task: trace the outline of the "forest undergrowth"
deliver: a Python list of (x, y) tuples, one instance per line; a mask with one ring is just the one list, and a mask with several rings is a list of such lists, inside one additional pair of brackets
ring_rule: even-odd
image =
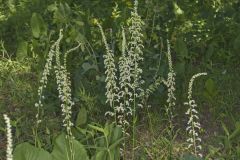
[[(73, 29), (68, 33), (69, 29), (73, 24), (66, 25), (60, 23), (61, 13), (70, 14), (70, 8), (67, 3), (57, 3), (48, 6), (48, 10), (54, 13), (56, 29), (50, 33), (39, 14), (33, 13), (31, 18), (32, 40), (28, 43), (23, 42), (17, 50), (18, 53), (28, 53), (29, 57), (22, 58), (21, 54), (14, 57), (10, 55), (5, 47), (4, 41), (1, 41), (0, 78), (0, 111), (1, 115), (0, 130), (0, 160), (156, 160), (167, 159), (180, 160), (223, 159), (236, 160), (240, 159), (240, 121), (239, 117), (240, 77), (239, 60), (233, 59), (231, 64), (211, 63), (208, 55), (203, 58), (197, 56), (191, 59), (183, 37), (177, 39), (172, 31), (171, 21), (162, 25), (164, 35), (155, 46), (151, 46), (152, 41), (147, 39), (148, 22), (142, 18), (138, 0), (128, 3), (127, 18), (115, 26), (117, 29), (105, 29), (106, 21), (100, 17), (95, 16), (91, 18), (92, 31), (95, 35), (93, 40), (81, 39)], [(116, 1), (111, 13), (114, 20), (122, 16)], [(184, 13), (175, 2), (173, 2), (174, 12), (178, 18)], [(149, 48), (161, 48), (156, 55), (152, 56)], [(80, 27), (85, 27), (80, 21), (74, 21)], [(216, 44), (211, 43), (210, 50), (216, 48)], [(37, 53), (41, 51), (46, 51), (45, 56)], [(10, 6), (11, 12), (14, 12), (14, 5)], [(70, 36), (75, 36), (73, 42)], [(79, 10), (75, 4), (74, 9)], [(72, 15), (77, 15), (77, 11)], [(28, 46), (27, 50), (24, 46)]]

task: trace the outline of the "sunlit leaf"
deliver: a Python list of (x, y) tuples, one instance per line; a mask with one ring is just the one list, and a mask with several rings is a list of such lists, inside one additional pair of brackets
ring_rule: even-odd
[(40, 17), (42, 16), (36, 13), (33, 13), (31, 19), (31, 25), (32, 33), (35, 38), (39, 38), (41, 34), (46, 34), (47, 28), (42, 17)]
[(174, 10), (175, 15), (182, 15), (184, 13), (182, 9), (178, 6), (176, 2), (173, 2)]
[(28, 55), (28, 43), (25, 41), (21, 41), (18, 46), (17, 51), (17, 59), (20, 60), (21, 60), (27, 57)]
[(52, 160), (52, 158), (50, 154), (46, 151), (42, 149), (38, 148), (35, 147), (28, 143), (21, 143), (23, 144), (19, 144), (16, 148), (13, 155), (14, 159), (15, 160)]
[(86, 124), (87, 120), (87, 111), (85, 107), (82, 107), (79, 111), (76, 121), (76, 126), (79, 127), (85, 124)]
[[(58, 136), (54, 142), (54, 146), (52, 154), (53, 160), (69, 160), (68, 157), (70, 153), (70, 148), (67, 140), (66, 139), (66, 135), (64, 134), (62, 134)], [(89, 158), (86, 151), (84, 147), (81, 143), (76, 140), (73, 140), (73, 147), (74, 159), (72, 160), (78, 160), (80, 159), (89, 160)]]

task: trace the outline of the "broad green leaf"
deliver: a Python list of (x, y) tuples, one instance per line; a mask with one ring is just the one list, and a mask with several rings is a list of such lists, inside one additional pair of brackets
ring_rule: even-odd
[(33, 13), (32, 17), (31, 18), (31, 25), (32, 33), (35, 38), (39, 38), (41, 30), (40, 29), (39, 19), (36, 13)]
[(205, 87), (207, 91), (210, 95), (210, 96), (215, 97), (217, 95), (218, 91), (214, 82), (210, 77), (205, 83)]
[[(58, 136), (54, 142), (54, 146), (52, 154), (53, 160), (69, 160), (68, 157), (69, 154), (70, 156), (70, 148), (67, 140), (66, 139), (66, 135), (64, 134), (62, 134)], [(89, 160), (89, 158), (86, 151), (84, 147), (81, 143), (76, 140), (73, 140), (73, 147), (74, 159), (72, 160)]]
[(89, 124), (88, 126), (93, 129), (98, 131), (104, 133), (104, 129), (97, 126), (96, 126)]
[(97, 147), (99, 147), (98, 150), (100, 149), (101, 151), (104, 147), (105, 150), (107, 147), (106, 138), (103, 136), (99, 137), (97, 137), (96, 140)]
[(185, 62), (183, 61), (179, 61), (181, 62), (177, 62), (176, 65), (175, 69), (178, 76), (179, 75), (184, 75), (185, 69)]
[(174, 48), (177, 53), (178, 58), (183, 59), (183, 58), (187, 58), (188, 56), (188, 51), (187, 46), (184, 41), (182, 37), (178, 37), (180, 38), (177, 38)]
[(85, 129), (81, 129), (83, 128), (76, 127), (77, 131), (79, 131), (81, 134), (86, 135), (87, 134), (87, 130)]
[(47, 28), (42, 17), (40, 17), (42, 16), (36, 13), (33, 13), (31, 19), (31, 25), (32, 33), (35, 38), (39, 38), (41, 34), (46, 34), (47, 30)]
[(13, 155), (14, 159), (15, 160), (52, 160), (52, 158), (50, 154), (46, 151), (42, 149), (38, 148), (35, 147), (28, 143), (21, 143), (23, 144), (19, 144), (16, 148)]
[(116, 126), (113, 131), (112, 138), (111, 139), (111, 143), (115, 143), (117, 141), (121, 138), (122, 138), (122, 129), (118, 126)]
[(206, 59), (209, 60), (214, 53), (216, 49), (214, 48), (218, 46), (217, 45), (215, 42), (214, 42), (210, 43), (210, 45), (208, 47), (206, 54)]
[(108, 136), (110, 133), (112, 129), (112, 127), (110, 125), (106, 124), (106, 126), (104, 128), (104, 136), (107, 137), (108, 137)]
[(109, 147), (109, 149), (113, 150), (114, 149), (118, 146), (120, 145), (120, 141), (121, 143), (124, 138), (121, 138), (119, 139), (115, 141), (114, 140), (114, 144), (113, 142)]
[(21, 60), (27, 57), (28, 55), (27, 56), (28, 52), (28, 43), (25, 41), (21, 41), (18, 46), (17, 51), (17, 59), (20, 60)]
[(85, 107), (82, 107), (79, 111), (76, 121), (76, 126), (79, 127), (85, 124), (86, 124), (87, 120), (87, 111)]
[(236, 51), (239, 51), (240, 49), (240, 35), (238, 35), (234, 41), (233, 46)]
[(175, 15), (182, 15), (184, 13), (182, 9), (176, 4), (178, 3), (173, 2), (174, 11)]
[(106, 150), (102, 150), (98, 152), (97, 153), (94, 159), (95, 160), (106, 160), (107, 158), (107, 154), (108, 154)]
[(133, 120), (134, 123), (136, 123), (138, 119), (138, 117), (136, 115)]

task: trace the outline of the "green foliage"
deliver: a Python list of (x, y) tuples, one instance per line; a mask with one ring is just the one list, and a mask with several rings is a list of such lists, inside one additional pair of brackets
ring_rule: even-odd
[(52, 158), (50, 154), (46, 151), (42, 149), (38, 148), (37, 148), (26, 142), (25, 143), (19, 144), (15, 149), (13, 158), (15, 159), (13, 160), (52, 160)]
[(104, 135), (96, 139), (96, 153), (93, 157), (93, 160), (112, 160), (112, 159), (116, 160), (120, 160), (120, 145), (123, 139), (122, 136), (122, 129), (119, 127), (118, 126), (114, 127), (114, 124), (106, 124), (104, 128), (101, 128), (97, 126), (93, 125), (87, 125), (91, 128), (103, 134)]
[[(69, 145), (66, 139), (66, 135), (64, 134), (60, 134), (55, 140), (53, 146), (54, 144), (54, 147), (52, 153), (51, 152), (53, 160), (69, 160), (69, 153), (71, 153), (70, 150)], [(74, 159), (72, 160), (78, 160), (80, 156), (83, 159), (89, 160), (87, 153), (87, 152), (82, 144), (75, 140), (73, 140), (73, 149), (72, 151), (74, 155)]]
[(16, 55), (18, 60), (23, 60), (23, 59), (28, 57), (28, 42), (24, 41), (22, 41), (18, 44), (20, 45), (18, 46)]
[(186, 44), (181, 36), (180, 38), (176, 38), (178, 39), (176, 40), (174, 48), (176, 52), (178, 57), (180, 58), (178, 59), (184, 60), (184, 58), (188, 58), (188, 50)]
[[(73, 109), (73, 118), (75, 125), (72, 129), (76, 138), (76, 142), (83, 152), (86, 152), (89, 159), (108, 159), (114, 157), (119, 160), (119, 148), (123, 141), (120, 131), (114, 126), (108, 125), (101, 127), (106, 118), (103, 114), (108, 110), (105, 100), (104, 79), (103, 50), (100, 33), (93, 23), (93, 18), (101, 19), (110, 47), (114, 52), (115, 60), (119, 60), (121, 48), (121, 26), (127, 24), (133, 4), (131, 0), (112, 0), (106, 1), (94, 0), (0, 0), (0, 113), (9, 112), (10, 117), (14, 117), (12, 121), (15, 144), (20, 144), (15, 148), (14, 156), (23, 159), (27, 159), (29, 155), (34, 160), (34, 155), (39, 160), (38, 154), (47, 156), (57, 144), (59, 153), (63, 154), (64, 139), (60, 140), (61, 146), (52, 141), (62, 131), (60, 123), (62, 118), (61, 116), (54, 77), (50, 77), (49, 85), (44, 93), (45, 97), (44, 110), (45, 119), (40, 127), (39, 141), (45, 150), (31, 146), (33, 134), (32, 127), (34, 123), (35, 111), (34, 104), (39, 77), (49, 51), (52, 39), (56, 39), (57, 33), (61, 27), (65, 32), (61, 49), (63, 53), (68, 49), (81, 42), (79, 50), (67, 56), (67, 67), (73, 88), (72, 94), (75, 105)], [(137, 145), (141, 144), (145, 147), (136, 146), (140, 159), (150, 159), (160, 153), (164, 157), (170, 143), (160, 131), (166, 127), (164, 122), (160, 127), (156, 127), (160, 120), (165, 118), (163, 107), (167, 90), (160, 82), (168, 72), (165, 40), (169, 39), (172, 44), (174, 69), (176, 73), (176, 90), (177, 104), (181, 104), (185, 95), (183, 89), (187, 83), (186, 78), (199, 71), (207, 71), (212, 76), (205, 83), (198, 86), (205, 85), (205, 90), (194, 93), (202, 104), (199, 112), (205, 128), (204, 133), (204, 149), (208, 159), (239, 159), (240, 155), (239, 136), (239, 107), (240, 87), (239, 80), (240, 22), (239, 1), (235, 0), (222, 1), (216, 0), (202, 1), (148, 0), (139, 2), (139, 12), (145, 24), (143, 34), (144, 46), (144, 63), (140, 66), (143, 70), (144, 87), (152, 91), (146, 99), (146, 103), (153, 106), (148, 110), (152, 113), (157, 113), (155, 117), (150, 116), (155, 123), (151, 127), (152, 132), (158, 132), (153, 136), (154, 142), (142, 141), (142, 137), (147, 137), (150, 124), (146, 124), (146, 112), (139, 110), (138, 121), (142, 123), (137, 128)], [(175, 110), (176, 116), (174, 122), (183, 133), (177, 136), (177, 144), (174, 144), (174, 157), (180, 157), (179, 153), (185, 152), (177, 145), (184, 145), (181, 140), (185, 138), (184, 130), (185, 122), (183, 115), (185, 108), (177, 105)], [(0, 120), (0, 160), (4, 158), (5, 142), (3, 136), (4, 126)], [(222, 126), (224, 134), (219, 129), (218, 121), (224, 122)], [(92, 121), (99, 122), (93, 126)], [(196, 159), (191, 156), (185, 159)]]
[(204, 159), (191, 155), (187, 154), (183, 156), (180, 160), (202, 160)]
[(217, 90), (215, 82), (210, 78), (205, 82), (205, 89), (206, 89), (204, 93), (205, 98), (207, 99), (212, 103), (214, 103), (216, 97), (218, 93), (218, 90)]
[(215, 81), (211, 78), (209, 78), (205, 83), (205, 89), (203, 93), (204, 98), (206, 99), (209, 105), (211, 105), (210, 111), (213, 113), (213, 116), (217, 117), (218, 111), (219, 109), (217, 107), (218, 103), (217, 98), (219, 93), (219, 89), (218, 89)]
[[(14, 160), (69, 160), (68, 155), (69, 157), (70, 150), (68, 144), (66, 140), (66, 135), (64, 134), (60, 134), (55, 140), (53, 145), (55, 145), (51, 154), (44, 150), (33, 146), (28, 143), (23, 143), (18, 145), (15, 150), (14, 153)], [(88, 160), (89, 159), (86, 151), (83, 145), (77, 141), (75, 139), (74, 141), (73, 150), (75, 157), (76, 160), (80, 157), (86, 160)]]
[(42, 35), (46, 35), (47, 33), (47, 26), (46, 26), (44, 21), (42, 17), (40, 17), (42, 16), (36, 13), (33, 13), (31, 19), (31, 25), (32, 33), (34, 37), (35, 38), (39, 38), (41, 34)]
[[(114, 127), (114, 124), (106, 124), (104, 128), (92, 125), (87, 125), (94, 130), (95, 130), (103, 134), (103, 136), (96, 137), (95, 139), (96, 143), (95, 146), (89, 148), (94, 148), (95, 152), (92, 156), (91, 160), (119, 160), (120, 158), (120, 151), (119, 149), (121, 141), (123, 140), (122, 135), (122, 131), (120, 127)], [(14, 151), (14, 160), (69, 160), (69, 156), (70, 150), (68, 142), (66, 139), (66, 135), (63, 133), (58, 136), (55, 139), (53, 143), (53, 149), (51, 153), (48, 152), (43, 149), (35, 147), (30, 144), (26, 142), (18, 145), (17, 146)], [(89, 158), (87, 151), (88, 146), (86, 146), (86, 147), (76, 140), (73, 140), (73, 150), (74, 156), (76, 160), (80, 157), (85, 160), (88, 160)]]
[(75, 123), (76, 127), (81, 127), (87, 123), (87, 111), (85, 107), (82, 107), (79, 111), (77, 117), (77, 118)]
[(239, 147), (240, 141), (239, 142), (240, 132), (240, 122), (236, 122), (234, 130), (231, 133), (224, 123), (222, 123), (222, 127), (224, 131), (225, 135), (220, 137), (222, 139), (222, 143), (224, 148), (223, 149), (223, 154), (225, 154), (225, 157), (229, 159), (230, 159), (230, 157), (234, 159), (239, 158), (240, 158), (239, 154), (239, 150), (240, 146)]

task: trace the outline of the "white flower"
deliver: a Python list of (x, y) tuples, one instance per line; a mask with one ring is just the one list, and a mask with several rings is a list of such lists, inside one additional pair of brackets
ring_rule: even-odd
[(168, 61), (169, 71), (167, 81), (163, 80), (163, 83), (167, 86), (168, 94), (167, 102), (168, 104), (166, 106), (166, 113), (170, 122), (170, 126), (171, 128), (169, 129), (172, 129), (173, 125), (172, 127), (173, 112), (175, 105), (176, 98), (175, 95), (175, 83), (176, 85), (175, 80), (176, 75), (175, 73), (172, 66), (172, 60), (170, 46), (169, 40), (167, 38), (167, 53)]
[(10, 119), (6, 114), (2, 115), (4, 116), (5, 124), (6, 122), (7, 136), (7, 147), (6, 156), (7, 160), (11, 160), (13, 159), (13, 155), (12, 154), (13, 149), (12, 142), (13, 144), (12, 140), (13, 142), (12, 137), (12, 133), (11, 128)]
[(102, 57), (104, 58), (104, 62), (106, 78), (105, 80), (106, 84), (106, 91), (107, 103), (109, 102), (111, 107), (113, 107), (114, 99), (116, 97), (116, 93), (118, 89), (117, 87), (116, 78), (117, 80), (116, 73), (116, 69), (114, 61), (114, 56), (113, 52), (110, 48), (107, 42), (106, 37), (100, 24), (98, 22), (97, 24), (98, 26), (102, 35), (102, 38), (105, 46), (106, 52), (106, 54)]
[(188, 94), (188, 102), (185, 102), (184, 105), (188, 105), (189, 107), (186, 113), (189, 117), (188, 123), (187, 123), (188, 125), (186, 129), (188, 131), (189, 137), (187, 140), (188, 144), (189, 142), (188, 148), (194, 155), (202, 157), (201, 151), (202, 149), (200, 142), (201, 142), (201, 138), (199, 136), (199, 131), (201, 128), (201, 126), (199, 122), (199, 118), (197, 108), (196, 109), (197, 105), (196, 102), (192, 98), (192, 91), (193, 83), (196, 78), (200, 76), (207, 75), (207, 73), (197, 73), (199, 74), (195, 74), (191, 79), (189, 83)]
[(44, 98), (43, 93), (43, 89), (45, 89), (47, 85), (48, 79), (49, 74), (50, 76), (50, 71), (52, 68), (52, 64), (53, 58), (55, 54), (55, 50), (58, 45), (59, 47), (59, 44), (63, 37), (62, 32), (62, 30), (60, 30), (59, 37), (57, 41), (52, 45), (49, 51), (45, 66), (43, 71), (41, 80), (40, 81), (40, 85), (38, 89), (38, 96), (39, 98), (38, 103), (35, 103), (35, 107), (37, 108), (37, 112), (36, 117), (37, 124), (42, 121), (39, 120), (40, 116), (40, 110), (43, 105), (42, 106), (42, 101)]

